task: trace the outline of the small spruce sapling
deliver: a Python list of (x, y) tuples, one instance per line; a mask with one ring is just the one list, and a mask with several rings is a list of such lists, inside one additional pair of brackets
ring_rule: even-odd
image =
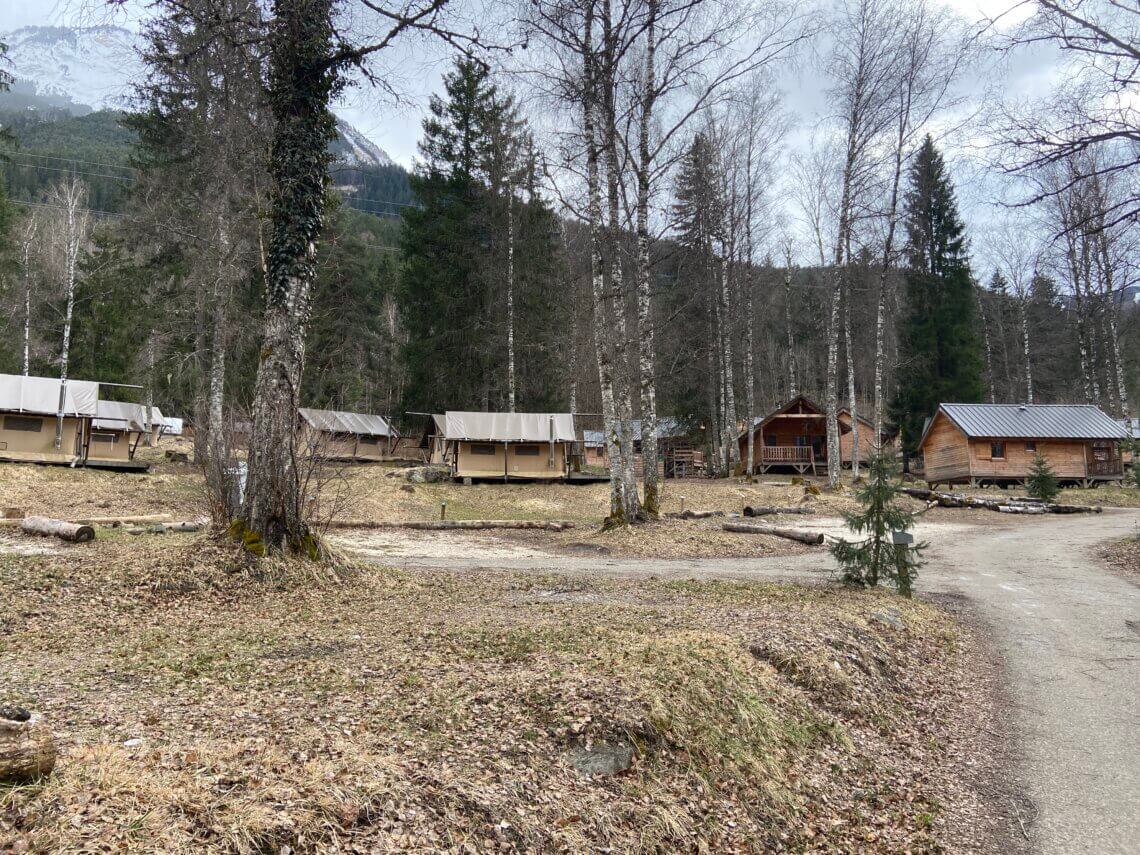
[(928, 544), (919, 542), (909, 547), (895, 547), (891, 532), (907, 532), (914, 524), (914, 513), (899, 506), (900, 485), (894, 478), (895, 473), (892, 461), (884, 454), (874, 454), (867, 463), (866, 480), (859, 488), (856, 495), (863, 507), (862, 512), (845, 515), (847, 525), (856, 535), (865, 535), (864, 539), (857, 541), (839, 540), (831, 546), (831, 553), (842, 569), (845, 583), (863, 586), (877, 586), (882, 578), (891, 580), (902, 595), (910, 596), (911, 585), (922, 563), (921, 554)]
[(1059, 493), (1059, 488), (1057, 476), (1046, 458), (1038, 452), (1034, 457), (1030, 467), (1030, 473), (1027, 484), (1027, 490), (1030, 496), (1046, 502), (1052, 502)]

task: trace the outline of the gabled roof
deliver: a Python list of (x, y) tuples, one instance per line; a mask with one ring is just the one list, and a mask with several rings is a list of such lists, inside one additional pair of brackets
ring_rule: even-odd
[[(681, 437), (687, 436), (688, 432), (683, 422), (679, 419), (672, 417), (663, 417), (658, 419), (656, 435), (658, 439)], [(605, 445), (605, 430), (583, 430), (583, 444), (590, 447)], [(642, 437), (642, 420), (636, 419), (631, 421), (635, 441), (640, 441)]]
[[(1060, 439), (1123, 439), (1128, 437), (1128, 430), (1093, 404), (1008, 404), (942, 403), (938, 409), (969, 438)], [(920, 446), (925, 440), (933, 418), (922, 435)]]
[[(145, 407), (140, 404), (105, 400), (98, 400), (96, 410), (96, 417), (92, 423), (92, 428), (100, 430), (135, 431), (140, 432), (145, 430), (146, 414)], [(158, 416), (154, 418), (156, 422), (162, 417)]]
[[(54, 415), (58, 412), (61, 380), (54, 378), (0, 374), (0, 411)], [(95, 417), (98, 399), (99, 386), (96, 382), (69, 379), (66, 384), (66, 395), (63, 409), (65, 416)]]
[[(822, 419), (827, 417), (823, 408), (806, 396), (798, 395), (774, 410), (766, 416), (754, 418), (752, 427), (753, 431), (780, 416), (788, 414), (798, 403), (801, 410), (809, 410), (805, 415), (816, 416)], [(851, 430), (850, 426), (840, 423), (840, 434)], [(745, 437), (747, 432), (742, 432), (740, 436)]]
[(449, 411), (445, 414), (444, 435), (447, 440), (461, 440), (511, 442), (572, 442), (576, 440), (572, 415), (568, 413), (518, 413)]
[(305, 422), (317, 430), (334, 433), (347, 433), (368, 436), (379, 436), (388, 437), (397, 435), (384, 418), (378, 415), (307, 408), (299, 408), (298, 413)]

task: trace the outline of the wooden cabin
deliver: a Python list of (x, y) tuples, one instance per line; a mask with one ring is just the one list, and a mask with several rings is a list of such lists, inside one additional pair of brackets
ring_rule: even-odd
[(924, 460), (924, 477), (932, 486), (965, 483), (971, 486), (1021, 484), (1028, 479), (1033, 458), (1038, 453), (1045, 457), (1062, 483), (1084, 486), (1123, 480), (1121, 442), (1128, 437), (1129, 431), (1094, 405), (968, 404), (943, 403), (927, 425), (918, 445)]
[(96, 415), (99, 387), (94, 381), (66, 380), (64, 396), (62, 441), (58, 450), (55, 445), (61, 386), (60, 379), (15, 375), (0, 375), (0, 460), (75, 465), (83, 462), (91, 421)]
[(525, 480), (562, 480), (568, 477), (571, 452), (576, 439), (572, 414), (566, 413), (511, 413), (451, 411), (444, 414), (444, 443), (443, 456), (450, 465), (453, 477), (466, 479)]
[[(776, 471), (816, 474), (827, 467), (827, 421), (825, 412), (814, 401), (801, 394), (764, 417), (756, 420), (753, 426), (754, 440), (753, 470), (761, 474)], [(741, 460), (747, 460), (748, 432), (744, 431), (738, 438)], [(845, 424), (841, 418), (839, 424), (841, 447), (844, 436), (851, 431), (850, 420)]]
[(298, 412), (300, 421), (299, 430), (302, 448), (319, 458), (327, 460), (365, 462), (375, 462), (388, 458), (391, 443), (397, 438), (397, 434), (383, 417), (377, 415), (307, 408), (300, 408)]
[[(858, 430), (859, 458), (861, 463), (866, 461), (880, 449), (889, 453), (895, 451), (897, 443), (886, 431), (880, 436), (877, 448), (874, 439), (874, 424), (869, 420), (858, 414)], [(844, 406), (837, 413), (837, 418), (840, 425), (840, 449), (842, 466), (851, 468), (853, 460), (852, 455), (855, 439), (850, 409)]]
[(85, 448), (84, 463), (87, 467), (136, 471), (147, 471), (150, 464), (135, 459), (136, 450), (146, 433), (146, 408), (138, 404), (114, 401), (98, 400), (96, 408), (96, 416), (92, 421)]
[[(658, 469), (662, 477), (689, 477), (704, 474), (704, 456), (702, 451), (695, 449), (690, 440), (689, 431), (681, 420), (668, 416), (657, 419), (657, 443)], [(604, 430), (584, 430), (583, 435), (583, 464), (592, 466), (608, 468), (608, 456)], [(636, 475), (641, 478), (644, 463), (642, 452), (642, 420), (636, 419), (632, 421)]]

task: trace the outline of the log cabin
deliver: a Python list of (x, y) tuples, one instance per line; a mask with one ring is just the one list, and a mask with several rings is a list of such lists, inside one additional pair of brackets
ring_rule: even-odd
[[(858, 432), (859, 458), (862, 463), (866, 461), (880, 449), (889, 454), (896, 450), (897, 443), (893, 437), (884, 431), (880, 437), (878, 448), (874, 441), (874, 424), (861, 414), (857, 416), (859, 427)], [(837, 411), (837, 418), (840, 424), (840, 446), (842, 467), (849, 468), (853, 465), (852, 454), (856, 433), (852, 428), (853, 423), (849, 407), (843, 407)]]
[(568, 478), (571, 452), (576, 439), (573, 416), (568, 413), (517, 413), (449, 411), (444, 414), (444, 455), (451, 468), (452, 476), (457, 479), (502, 480), (564, 480)]
[[(703, 474), (703, 452), (695, 448), (690, 439), (690, 431), (682, 420), (668, 416), (657, 419), (657, 449), (659, 474), (664, 478), (685, 477)], [(608, 455), (604, 430), (583, 430), (583, 465), (608, 468)], [(644, 462), (642, 452), (642, 419), (632, 420), (636, 476), (642, 477)]]
[(943, 403), (927, 424), (918, 446), (924, 462), (924, 478), (931, 486), (961, 484), (975, 486), (1025, 484), (1030, 474), (1030, 466), (1037, 453), (1046, 458), (1062, 484), (1087, 487), (1104, 482), (1119, 482), (1124, 477), (1120, 443), (1128, 437), (1127, 430), (1094, 405), (974, 404)]
[[(130, 471), (146, 471), (150, 468), (147, 462), (135, 459), (136, 449), (146, 433), (146, 408), (139, 404), (115, 401), (99, 400), (96, 407), (96, 417), (92, 420), (85, 447), (85, 465), (89, 467)], [(157, 412), (152, 406), (152, 413)], [(157, 422), (157, 417), (151, 416)]]
[(0, 375), (0, 460), (20, 462), (51, 463), (75, 466), (83, 463), (91, 422), (97, 414), (99, 387), (94, 381), (67, 380), (64, 391), (62, 440), (59, 448), (54, 447), (60, 401), (61, 380), (57, 379), (17, 375)]
[[(754, 442), (753, 470), (761, 474), (776, 471), (817, 474), (826, 470), (828, 457), (826, 415), (823, 409), (806, 396), (800, 395), (763, 417), (757, 419), (753, 424)], [(741, 460), (747, 460), (748, 431), (743, 431), (738, 438)], [(850, 424), (839, 420), (841, 448), (844, 435), (851, 431)]]
[(319, 459), (356, 462), (375, 462), (383, 460), (389, 456), (390, 444), (398, 435), (383, 417), (378, 415), (307, 408), (299, 408), (301, 448)]

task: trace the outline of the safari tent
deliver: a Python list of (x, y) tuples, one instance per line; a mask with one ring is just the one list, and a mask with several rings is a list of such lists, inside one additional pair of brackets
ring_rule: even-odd
[(517, 480), (558, 480), (568, 478), (570, 451), (576, 438), (572, 413), (511, 413), (450, 411), (444, 414), (444, 451), (455, 478)]
[(96, 416), (92, 420), (85, 447), (84, 462), (87, 467), (144, 471), (149, 468), (149, 464), (135, 460), (135, 452), (146, 431), (146, 408), (138, 404), (114, 401), (98, 400), (96, 406)]
[(919, 443), (924, 462), (924, 477), (930, 485), (965, 483), (971, 485), (1025, 483), (1034, 457), (1039, 453), (1048, 461), (1061, 482), (1084, 486), (1122, 480), (1121, 442), (1129, 436), (1128, 430), (1094, 405), (973, 404), (943, 403), (927, 424)]
[(378, 415), (307, 408), (299, 408), (301, 448), (317, 457), (329, 460), (372, 462), (383, 460), (388, 456), (390, 444), (397, 435), (385, 419)]
[(0, 460), (77, 465), (83, 461), (91, 420), (97, 416), (99, 386), (94, 381), (66, 380), (64, 396), (62, 441), (59, 449), (55, 447), (57, 416), (59, 410), (61, 383), (60, 379), (13, 375), (0, 375)]

